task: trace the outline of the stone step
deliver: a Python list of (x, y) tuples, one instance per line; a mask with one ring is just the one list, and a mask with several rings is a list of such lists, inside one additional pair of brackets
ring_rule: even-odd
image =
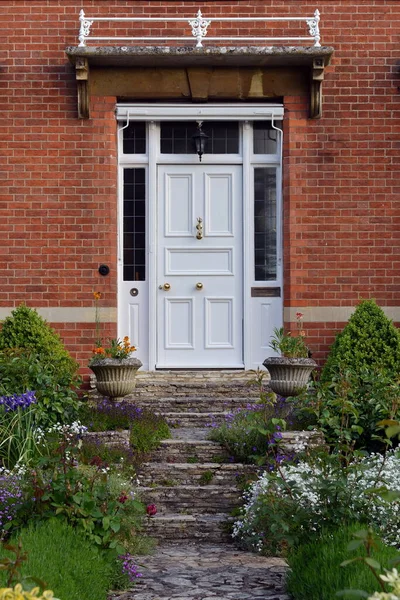
[(186, 485), (182, 486), (139, 487), (139, 497), (144, 504), (155, 504), (157, 508), (157, 514), (160, 516), (171, 513), (182, 514), (208, 514), (229, 512), (241, 504), (242, 492), (235, 486), (215, 486), (210, 484), (205, 486)]
[(204, 463), (215, 462), (220, 463), (229, 461), (229, 456), (226, 450), (219, 443), (202, 439), (202, 440), (169, 439), (162, 441), (158, 449), (151, 454), (151, 462), (184, 463)]
[(151, 409), (161, 413), (178, 412), (198, 413), (221, 412), (235, 412), (247, 406), (253, 406), (259, 397), (252, 397), (248, 395), (242, 396), (232, 396), (221, 397), (205, 396), (204, 394), (201, 396), (174, 396), (154, 398), (141, 398), (134, 400), (138, 406)]
[(191, 515), (169, 514), (160, 516), (158, 515), (147, 519), (146, 533), (154, 538), (162, 540), (164, 544), (169, 541), (185, 540), (196, 541), (206, 541), (209, 543), (215, 543), (231, 541), (231, 536), (229, 531), (232, 518), (224, 514)]
[(229, 419), (231, 414), (230, 412), (211, 412), (206, 413), (173, 412), (162, 412), (162, 414), (171, 427), (183, 427), (194, 428), (198, 427), (203, 428), (211, 428)]
[(211, 484), (214, 486), (233, 486), (252, 476), (261, 470), (254, 465), (211, 463), (194, 464), (186, 463), (143, 463), (139, 471), (139, 476), (140, 484), (145, 487), (156, 485), (171, 487), (186, 485), (204, 485)]

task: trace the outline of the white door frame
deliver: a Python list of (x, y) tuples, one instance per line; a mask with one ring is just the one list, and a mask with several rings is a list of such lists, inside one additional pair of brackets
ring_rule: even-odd
[[(261, 166), (276, 166), (279, 180), (277, 190), (280, 195), (282, 177), (281, 173), (282, 135), (279, 139), (280, 155), (253, 155), (252, 142), (252, 129), (249, 125), (249, 121), (281, 120), (283, 116), (283, 106), (271, 104), (206, 104), (174, 104), (117, 104), (116, 118), (121, 121), (120, 130), (131, 120), (148, 122), (148, 146), (147, 157), (148, 171), (148, 211), (147, 216), (148, 252), (149, 326), (149, 370), (155, 370), (157, 346), (157, 293), (150, 293), (157, 290), (159, 283), (157, 279), (157, 212), (158, 208), (157, 189), (157, 166), (161, 164), (183, 163), (188, 164), (198, 164), (198, 155), (166, 155), (160, 153), (159, 121), (196, 120), (228, 120), (243, 121), (240, 155), (203, 155), (203, 164), (243, 164), (243, 170), (243, 280), (243, 350), (244, 368), (253, 368), (251, 355), (252, 333), (249, 321), (251, 313), (251, 287), (253, 280), (248, 266), (251, 262), (254, 246), (252, 214), (253, 195), (252, 170), (255, 164)], [(282, 291), (282, 251), (281, 214), (278, 212), (277, 242), (278, 262), (279, 270), (278, 281), (271, 282), (271, 286), (279, 285)], [(119, 270), (122, 266), (122, 254), (119, 250)], [(119, 231), (120, 240), (122, 236), (121, 225)], [(127, 164), (123, 159), (120, 164)], [(281, 207), (280, 196), (278, 202)], [(120, 241), (117, 247), (121, 248)]]

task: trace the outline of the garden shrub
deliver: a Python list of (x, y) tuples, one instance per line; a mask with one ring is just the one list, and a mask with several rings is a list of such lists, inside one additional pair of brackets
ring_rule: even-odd
[[(346, 589), (356, 589), (365, 590), (372, 594), (375, 591), (380, 590), (378, 582), (370, 570), (359, 562), (342, 567), (341, 563), (349, 558), (362, 557), (365, 553), (363, 547), (349, 553), (347, 547), (354, 533), (358, 532), (363, 527), (358, 522), (348, 526), (341, 526), (336, 531), (324, 534), (308, 544), (304, 544), (289, 553), (288, 558), (289, 569), (287, 579), (287, 590), (294, 600), (337, 600), (336, 592)], [(377, 540), (371, 552), (371, 558), (379, 562), (382, 568), (389, 568), (390, 560), (399, 556), (396, 549)], [(344, 600), (349, 600), (355, 596), (343, 595)]]
[(385, 420), (397, 419), (400, 414), (400, 386), (398, 381), (391, 372), (375, 370), (363, 366), (356, 372), (349, 367), (346, 371), (334, 374), (329, 384), (317, 384), (318, 421), (327, 442), (333, 447), (342, 452), (354, 448), (370, 451), (383, 450), (386, 444), (385, 437), (379, 423)]
[(338, 456), (321, 457), (312, 462), (299, 461), (296, 465), (281, 465), (276, 473), (265, 472), (244, 494), (245, 503), (241, 515), (234, 525), (233, 535), (242, 547), (265, 554), (284, 553), (287, 547), (310, 541), (325, 528), (334, 529), (343, 524), (348, 524), (357, 520), (370, 525), (379, 533), (387, 545), (400, 545), (400, 530), (398, 525), (400, 512), (400, 495), (391, 502), (386, 501), (384, 494), (370, 491), (382, 487), (394, 492), (400, 492), (400, 451), (391, 450), (384, 456), (376, 454), (355, 459), (346, 467)]
[(0, 395), (22, 394), (29, 390), (34, 390), (38, 402), (35, 406), (35, 424), (44, 428), (57, 422), (66, 423), (74, 421), (77, 417), (80, 404), (77, 393), (75, 389), (80, 380), (64, 371), (59, 371), (57, 363), (50, 360), (25, 349), (0, 350)]
[[(138, 529), (144, 512), (144, 507), (134, 496), (131, 480), (127, 480), (115, 473), (111, 484), (111, 471), (109, 465), (105, 464), (99, 456), (94, 456), (89, 467), (80, 464), (81, 437), (85, 429), (78, 422), (70, 425), (57, 425), (42, 433), (47, 445), (48, 453), (39, 459), (34, 469), (26, 470), (24, 478), (26, 494), (25, 501), (20, 508), (15, 519), (9, 525), (13, 527), (20, 526), (33, 519), (41, 520), (56, 516), (81, 530), (93, 543), (104, 549), (116, 549), (122, 553), (125, 548), (121, 541), (121, 536), (130, 536), (133, 528)], [(117, 485), (114, 478), (118, 479)]]
[(35, 310), (21, 303), (3, 322), (0, 334), (0, 351), (9, 348), (22, 348), (29, 349), (33, 354), (37, 354), (45, 363), (49, 363), (57, 365), (58, 375), (62, 380), (66, 377), (73, 380), (76, 375), (78, 366), (65, 348), (59, 336)]
[(72, 422), (76, 417), (79, 404), (76, 389), (80, 382), (77, 372), (78, 366), (64, 347), (60, 337), (56, 333), (36, 311), (22, 304), (12, 312), (11, 316), (6, 318), (2, 325), (0, 333), (0, 394), (7, 395), (24, 393), (28, 390), (34, 390), (38, 401), (35, 412), (37, 424), (44, 427), (55, 422)]
[(400, 332), (386, 316), (373, 300), (364, 300), (359, 304), (342, 332), (338, 334), (332, 347), (317, 387), (319, 423), (323, 430), (327, 440), (336, 447), (342, 446), (361, 448), (371, 451), (382, 448), (376, 424), (385, 419), (398, 419), (400, 408), (400, 389), (399, 385), (400, 365)]
[[(40, 523), (32, 523), (20, 531), (18, 538), (22, 544), (23, 550), (28, 554), (27, 561), (21, 565), (21, 573), (23, 577), (34, 576), (45, 582), (57, 598), (64, 600), (106, 600), (107, 594), (112, 587), (115, 569), (113, 556), (99, 550), (86, 538), (84, 534), (66, 523), (55, 519), (51, 519)], [(0, 571), (0, 588), (5, 584), (5, 574)], [(0, 548), (0, 557), (11, 556), (6, 550)], [(17, 543), (17, 536), (11, 539), (12, 544)]]
[(354, 373), (359, 373), (366, 368), (390, 372), (396, 375), (400, 374), (400, 332), (388, 318), (374, 300), (363, 300), (356, 308), (342, 332), (337, 335), (321, 374), (321, 382), (330, 382), (338, 372), (345, 372), (349, 367)]

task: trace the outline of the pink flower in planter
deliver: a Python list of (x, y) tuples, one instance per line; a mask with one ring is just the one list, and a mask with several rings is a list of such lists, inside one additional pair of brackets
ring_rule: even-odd
[(148, 504), (146, 508), (146, 512), (148, 516), (148, 517), (152, 517), (152, 516), (156, 515), (157, 511), (157, 508), (155, 504)]

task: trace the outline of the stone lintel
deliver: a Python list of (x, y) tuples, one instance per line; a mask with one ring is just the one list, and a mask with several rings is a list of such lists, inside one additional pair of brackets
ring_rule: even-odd
[[(310, 97), (310, 118), (319, 118), (322, 113), (322, 83), (324, 76), (324, 69), (330, 62), (333, 51), (333, 47), (256, 47), (252, 46), (236, 47), (207, 47), (199, 49), (188, 47), (148, 46), (144, 47), (138, 46), (117, 47), (113, 46), (95, 47), (66, 47), (66, 53), (71, 63), (75, 66), (78, 89), (78, 112), (80, 118), (89, 118), (89, 68), (103, 71), (110, 70), (109, 77), (114, 69), (139, 70), (148, 71), (149, 78), (155, 70), (179, 70), (184, 74), (189, 87), (189, 94), (182, 93), (182, 99), (186, 98), (193, 102), (208, 102), (210, 93), (212, 73), (221, 69), (226, 71), (230, 69), (245, 70), (258, 69), (259, 71), (296, 69), (300, 67), (311, 75), (307, 84)], [(266, 98), (277, 96), (261, 86), (257, 86), (252, 88), (258, 92), (251, 97)], [(168, 84), (153, 97), (158, 100), (161, 93), (165, 99), (177, 97), (172, 92), (169, 97)], [(238, 100), (247, 99), (237, 95)]]

